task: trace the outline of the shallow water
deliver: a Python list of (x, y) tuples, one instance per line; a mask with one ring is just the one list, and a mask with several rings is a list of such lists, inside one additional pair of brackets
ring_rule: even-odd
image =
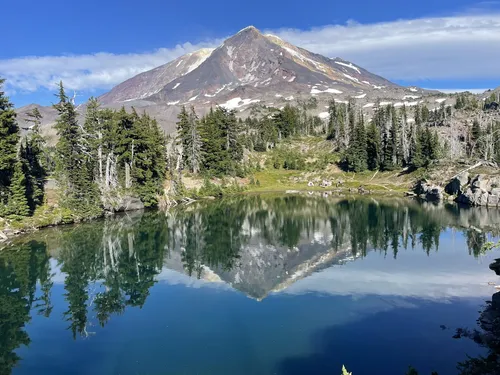
[(487, 352), (468, 338), (453, 339), (457, 328), (475, 328), (479, 313), (496, 290), (488, 282), (498, 281), (488, 265), (500, 252), (481, 253), (482, 244), (497, 234), (500, 223), (499, 211), (427, 205), (402, 200), (346, 199), (291, 196), (257, 196), (189, 205), (167, 212), (138, 212), (91, 223), (44, 230), (23, 238), (0, 252), (0, 374), (34, 374), (339, 374), (343, 364), (355, 374), (404, 374), (410, 364), (422, 373), (457, 374), (457, 363)]

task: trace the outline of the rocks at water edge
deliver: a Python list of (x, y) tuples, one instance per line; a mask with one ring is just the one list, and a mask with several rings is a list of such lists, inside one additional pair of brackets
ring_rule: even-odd
[(419, 198), (429, 201), (439, 201), (443, 200), (445, 196), (444, 191), (447, 195), (448, 199), (467, 205), (471, 206), (500, 207), (500, 176), (483, 175), (479, 174), (472, 178), (467, 171), (452, 178), (445, 187), (444, 190), (439, 186), (431, 183), (426, 180), (422, 180), (417, 183), (413, 191)]
[(465, 204), (472, 206), (479, 206), (498, 207), (500, 202), (500, 176), (488, 176), (480, 174), (473, 178), (468, 185), (463, 187), (463, 190), (457, 193), (456, 201)]
[(435, 202), (443, 200), (443, 189), (439, 186), (428, 183), (427, 180), (421, 180), (416, 184), (414, 191), (420, 198), (429, 201), (435, 201)]
[(465, 186), (469, 183), (469, 172), (465, 172), (458, 175), (451, 179), (451, 180), (445, 187), (445, 192), (450, 195), (458, 195), (462, 194), (464, 190), (463, 190)]

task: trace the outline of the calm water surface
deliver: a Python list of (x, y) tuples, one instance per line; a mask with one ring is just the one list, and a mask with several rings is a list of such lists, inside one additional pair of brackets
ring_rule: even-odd
[(439, 207), (396, 200), (323, 198), (298, 196), (261, 196), (194, 204), (165, 213), (139, 212), (92, 223), (43, 230), (0, 250), (0, 374), (235, 374), (250, 375), (339, 374), (343, 363), (355, 374), (404, 374), (411, 364), (421, 373), (458, 374), (457, 363), (489, 352), (469, 338), (454, 339), (457, 328), (476, 328), (479, 314), (483, 313), (496, 290), (488, 282), (500, 282), (488, 266), (500, 252), (481, 253), (482, 244), (498, 234), (500, 214), (497, 210), (460, 209), (453, 205)]

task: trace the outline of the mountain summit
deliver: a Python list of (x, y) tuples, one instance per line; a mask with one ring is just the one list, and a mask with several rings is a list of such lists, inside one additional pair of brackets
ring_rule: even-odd
[(261, 102), (273, 105), (277, 102), (284, 102), (310, 96), (329, 97), (333, 95), (339, 99), (354, 96), (361, 99), (367, 96), (386, 97), (386, 90), (401, 88), (399, 86), (352, 63), (339, 58), (331, 59), (295, 46), (271, 34), (263, 34), (253, 26), (248, 26), (228, 39), (220, 46), (214, 50), (205, 49), (185, 55), (169, 63), (125, 81), (99, 99), (105, 104), (154, 105), (172, 106), (187, 105), (206, 107), (216, 105), (222, 105), (231, 109), (240, 108), (244, 110), (253, 103)]
[[(274, 35), (261, 33), (256, 27), (248, 26), (226, 40), (216, 49), (203, 49), (186, 54), (172, 61), (127, 80), (100, 97), (99, 101), (106, 107), (117, 108), (124, 106), (128, 109), (133, 107), (154, 116), (168, 133), (173, 131), (182, 105), (194, 106), (199, 115), (205, 114), (209, 108), (217, 105), (236, 110), (239, 116), (248, 116), (254, 110), (265, 106), (279, 108), (315, 97), (317, 101), (313, 112), (323, 118), (328, 116), (325, 108), (332, 99), (343, 103), (353, 97), (360, 108), (369, 113), (378, 101), (388, 104), (392, 102), (396, 105), (416, 105), (422, 96), (430, 93), (417, 88), (404, 88), (341, 58), (328, 58), (293, 45)], [(54, 109), (47, 109), (51, 113), (47, 118), (51, 126), (56, 115)], [(84, 105), (78, 108), (81, 113), (85, 109)], [(20, 108), (21, 115), (26, 110)]]

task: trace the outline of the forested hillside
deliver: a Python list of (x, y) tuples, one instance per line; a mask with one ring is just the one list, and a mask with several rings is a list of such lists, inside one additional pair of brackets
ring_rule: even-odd
[[(78, 120), (74, 101), (68, 97), (61, 82), (54, 107), (58, 115), (56, 124), (57, 140), (55, 147), (48, 147), (40, 131), (42, 116), (35, 106), (24, 120), (31, 124), (28, 132), (22, 138), (13, 107), (4, 93), (0, 92), (0, 215), (11, 222), (35, 215), (43, 218), (41, 225), (77, 221), (100, 216), (104, 213), (170, 204), (182, 197), (219, 194), (220, 190), (212, 189), (211, 179), (235, 178), (246, 179), (241, 185), (259, 183), (252, 175), (258, 170), (323, 170), (331, 165), (348, 172), (414, 170), (425, 168), (440, 160), (482, 160), (497, 164), (500, 160), (500, 117), (495, 94), (483, 101), (468, 93), (456, 95), (454, 106), (442, 104), (433, 111), (423, 105), (405, 106), (377, 103), (368, 115), (353, 99), (346, 102), (330, 101), (326, 117), (311, 115), (317, 107), (316, 98), (279, 108), (259, 106), (247, 118), (238, 118), (236, 112), (222, 107), (213, 108), (200, 118), (194, 108), (183, 107), (178, 117), (176, 135), (165, 135), (155, 120), (145, 113), (101, 108), (99, 102), (93, 98), (87, 103), (84, 121)], [(310, 162), (321, 156), (306, 154), (304, 146), (300, 150), (286, 148), (289, 139), (299, 143), (317, 139), (325, 145), (320, 161)], [(202, 191), (187, 191), (184, 181), (186, 177), (204, 180)], [(47, 194), (47, 181), (52, 182), (51, 192)], [(244, 186), (236, 186), (235, 191), (240, 191)]]

